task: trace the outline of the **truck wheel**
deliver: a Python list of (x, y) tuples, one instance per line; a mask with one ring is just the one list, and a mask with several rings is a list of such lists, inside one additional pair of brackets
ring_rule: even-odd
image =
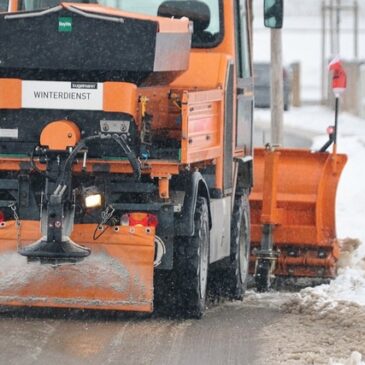
[(196, 209), (194, 218), (195, 228), (194, 236), (180, 239), (176, 252), (176, 271), (178, 284), (180, 309), (183, 315), (190, 318), (201, 318), (204, 312), (206, 304), (209, 257), (209, 250), (210, 238), (209, 221), (207, 199), (198, 196)]
[(248, 196), (245, 194), (235, 199), (231, 225), (231, 248), (230, 263), (225, 276), (226, 287), (229, 299), (242, 300), (247, 287), (249, 265), (250, 245), (250, 210)]

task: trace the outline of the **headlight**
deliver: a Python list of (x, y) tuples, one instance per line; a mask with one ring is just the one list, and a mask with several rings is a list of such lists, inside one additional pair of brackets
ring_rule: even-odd
[(83, 203), (83, 204), (86, 209), (97, 208), (101, 207), (104, 203), (104, 195), (100, 192), (96, 186), (89, 186), (91, 187), (82, 188), (81, 192), (81, 196)]
[(84, 201), (85, 199), (85, 207), (88, 208), (92, 208), (101, 207), (102, 205), (102, 195), (100, 194), (94, 194), (96, 195), (91, 195), (85, 196)]

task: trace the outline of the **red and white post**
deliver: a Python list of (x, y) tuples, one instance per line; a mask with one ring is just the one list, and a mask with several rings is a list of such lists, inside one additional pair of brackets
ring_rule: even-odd
[(332, 88), (335, 98), (335, 118), (334, 135), (333, 139), (334, 143), (333, 148), (333, 153), (336, 154), (337, 148), (337, 141), (338, 121), (339, 105), (339, 101), (340, 97), (346, 89), (347, 84), (347, 80), (346, 73), (339, 58), (340, 57), (335, 57), (329, 64), (329, 71), (332, 72)]

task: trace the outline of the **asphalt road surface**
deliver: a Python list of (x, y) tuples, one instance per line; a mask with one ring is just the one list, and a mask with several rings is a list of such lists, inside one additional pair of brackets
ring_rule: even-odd
[(54, 364), (77, 365), (86, 364), (90, 365), (103, 364), (167, 364), (171, 365), (218, 364), (260, 364), (259, 355), (264, 351), (261, 330), (265, 326), (277, 321), (283, 314), (274, 309), (257, 308), (240, 303), (235, 304), (223, 303), (210, 308), (203, 320), (172, 320), (160, 317), (131, 314), (107, 314), (91, 312), (46, 310), (9, 310), (3, 309), (0, 313), (0, 363), (9, 365)]
[(132, 365), (282, 365), (329, 365), (333, 359), (343, 363), (356, 351), (365, 355), (365, 308), (354, 304), (340, 303), (336, 306), (317, 300), (316, 296), (307, 292), (304, 302), (297, 293), (274, 292), (258, 295), (251, 290), (243, 302), (228, 302), (210, 305), (203, 320), (173, 320), (161, 317), (145, 315), (56, 310), (12, 310), (0, 309), (0, 364), (13, 365), (97, 365), (101, 364)]

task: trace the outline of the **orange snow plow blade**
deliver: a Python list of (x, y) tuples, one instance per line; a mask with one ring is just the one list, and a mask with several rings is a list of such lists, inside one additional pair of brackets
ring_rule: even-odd
[[(77, 264), (64, 264), (56, 266), (42, 265), (37, 262), (27, 263), (27, 259), (17, 253), (16, 232), (15, 223), (11, 221), (0, 229), (0, 305), (21, 306), (56, 307), (152, 312), (153, 308), (154, 229), (150, 227), (111, 227), (95, 242), (92, 237), (95, 229), (95, 225), (87, 224), (75, 225), (72, 237), (73, 241), (91, 248), (92, 252), (90, 256)], [(20, 241), (22, 245), (33, 242), (40, 238), (39, 227), (39, 222), (31, 221), (22, 221), (20, 231)]]
[(273, 274), (277, 276), (318, 277), (322, 278), (333, 277), (336, 272), (336, 264), (339, 254), (339, 249), (336, 237), (335, 220), (335, 206), (336, 192), (339, 179), (347, 160), (346, 155), (314, 152), (297, 149), (279, 149), (274, 151), (259, 149), (255, 149), (254, 180), (254, 188), (250, 196), (251, 216), (251, 239), (252, 243), (251, 272), (254, 272), (256, 259), (255, 252), (259, 249), (262, 237), (262, 225), (271, 225), (273, 229), (273, 247), (277, 258)]

